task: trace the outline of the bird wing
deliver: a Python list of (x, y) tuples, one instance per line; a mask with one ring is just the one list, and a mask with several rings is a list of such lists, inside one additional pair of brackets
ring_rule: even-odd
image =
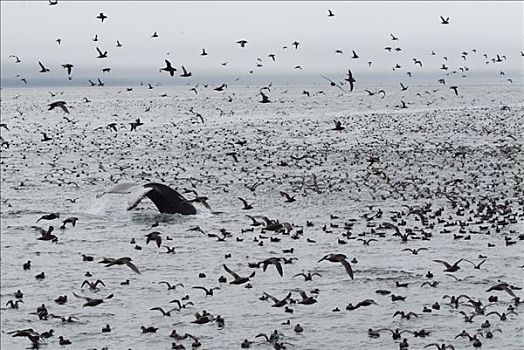
[(283, 277), (283, 270), (282, 266), (280, 262), (277, 262), (273, 265), (275, 265), (278, 272), (281, 277)]
[(64, 104), (59, 104), (59, 106), (65, 113), (69, 114), (69, 112), (67, 108)]
[(173, 300), (169, 302), (172, 303), (177, 303), (179, 307), (180, 310), (182, 307), (181, 302), (180, 304), (180, 300), (176, 299)]
[(97, 46), (96, 49), (98, 52), (101, 57), (103, 54), (99, 48)]
[(317, 262), (318, 263), (324, 260), (331, 255), (329, 254), (326, 255)]
[(240, 197), (237, 198), (242, 201), (244, 205), (245, 206), (249, 205), (248, 204), (246, 200)]
[(131, 262), (130, 261), (125, 264), (135, 272), (140, 274), (140, 272), (136, 266)]
[(265, 295), (276, 303), (280, 301), (275, 297), (265, 292), (264, 291), (264, 295)]
[(156, 310), (160, 311), (164, 316), (166, 313), (161, 307), (154, 307), (149, 310)]
[(353, 276), (353, 272), (350, 263), (346, 260), (342, 260), (341, 262), (344, 267), (345, 267), (346, 271), (352, 280), (354, 278)]
[(223, 265), (223, 266), (226, 272), (227, 272), (233, 276), (233, 277), (237, 279), (241, 277), (240, 276), (231, 270), (224, 264)]
[(432, 261), (437, 262), (442, 264), (446, 266), (446, 268), (451, 268), (451, 265), (445, 261), (439, 260), (434, 260)]

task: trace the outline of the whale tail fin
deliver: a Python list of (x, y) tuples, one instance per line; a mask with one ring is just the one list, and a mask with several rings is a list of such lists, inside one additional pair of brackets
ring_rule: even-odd
[(114, 186), (109, 189), (108, 190), (96, 195), (96, 198), (99, 198), (106, 194), (112, 193), (117, 194), (125, 194), (132, 193), (137, 187), (141, 187), (141, 186), (135, 183), (131, 182), (123, 182), (125, 183), (121, 183)]
[(148, 195), (148, 193), (154, 190), (153, 188), (146, 188), (141, 186), (131, 191), (131, 196), (128, 202), (128, 206), (127, 211), (131, 210), (137, 207), (138, 205), (142, 200), (144, 198)]

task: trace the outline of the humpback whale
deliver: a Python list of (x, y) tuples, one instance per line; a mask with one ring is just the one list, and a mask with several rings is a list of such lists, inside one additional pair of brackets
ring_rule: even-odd
[(157, 183), (150, 183), (143, 185), (130, 182), (118, 184), (106, 191), (96, 196), (98, 198), (106, 194), (131, 194), (131, 196), (127, 210), (131, 210), (137, 207), (144, 197), (148, 197), (155, 205), (161, 213), (167, 213), (171, 214), (178, 213), (185, 215), (189, 215), (196, 214), (196, 208), (179, 193), (166, 185)]

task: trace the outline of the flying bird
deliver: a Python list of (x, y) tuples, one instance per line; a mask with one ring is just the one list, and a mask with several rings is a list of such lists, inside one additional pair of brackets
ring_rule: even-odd
[(120, 258), (106, 258), (102, 259), (99, 263), (103, 263), (106, 264), (106, 267), (110, 267), (116, 265), (125, 265), (135, 272), (140, 274), (140, 272), (136, 266), (131, 262), (133, 260), (129, 257), (122, 257)]
[(65, 107), (66, 103), (65, 101), (56, 101), (51, 103), (47, 106), (49, 106), (48, 110), (52, 110), (57, 107), (59, 107), (67, 114), (69, 114), (69, 112), (66, 106)]
[(107, 17), (104, 13), (103, 13), (101, 12), (96, 18), (101, 20), (102, 23)]
[(326, 16), (331, 17), (335, 16), (333, 12), (331, 11), (333, 10), (328, 9), (328, 15)]
[(184, 66), (182, 66), (183, 74), (179, 75), (182, 77), (191, 77), (192, 73), (187, 71)]
[(39, 61), (38, 63), (41, 68), (40, 73), (46, 73), (50, 71), (48, 68), (47, 68)]
[(172, 67), (171, 62), (166, 59), (165, 58), (166, 67), (160, 69), (160, 71), (165, 71), (169, 72), (169, 74), (173, 77), (176, 70), (176, 68)]
[(352, 73), (348, 68), (348, 77), (344, 79), (350, 84), (350, 92), (353, 91), (354, 85), (354, 84), (356, 81), (353, 77)]
[(342, 254), (334, 254), (332, 253), (325, 256), (318, 261), (318, 263), (324, 260), (325, 260), (336, 263), (341, 263), (344, 267), (347, 273), (350, 277), (351, 279), (355, 278), (353, 276), (353, 272), (350, 263), (345, 259), (347, 259), (346, 255)]
[(70, 75), (71, 75), (71, 71), (74, 66), (71, 64), (64, 64), (61, 66), (65, 69), (67, 69), (67, 74)]
[(441, 22), (442, 25), (446, 25), (449, 24), (449, 17), (445, 18), (442, 16), (440, 16)]
[(99, 55), (98, 54), (97, 58), (107, 58), (107, 51), (104, 51), (102, 54), (102, 52), (97, 46), (96, 49)]
[(240, 45), (240, 47), (244, 48), (247, 43), (247, 41), (245, 40), (240, 40), (236, 42), (236, 43)]

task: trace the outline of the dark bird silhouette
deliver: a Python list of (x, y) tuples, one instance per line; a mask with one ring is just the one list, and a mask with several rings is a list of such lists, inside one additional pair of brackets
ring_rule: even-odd
[(50, 71), (48, 68), (47, 68), (39, 61), (38, 63), (40, 67), (41, 68), (40, 73), (46, 73)]
[(458, 87), (456, 86), (450, 86), (449, 88), (453, 90), (456, 96), (457, 95), (458, 97)]
[(75, 67), (71, 64), (62, 64), (62, 67), (66, 69), (67, 70), (67, 74), (70, 75), (71, 75), (72, 68)]
[(352, 58), (354, 59), (358, 59), (359, 57), (355, 51), (353, 49), (352, 52)]
[(227, 89), (227, 84), (223, 83), (221, 85), (213, 89), (214, 90), (220, 92), (224, 90), (226, 87)]
[(107, 51), (104, 51), (102, 54), (102, 52), (97, 46), (96, 49), (99, 55), (98, 54), (97, 58), (105, 58), (109, 57), (107, 55)]
[(487, 289), (486, 292), (494, 291), (504, 291), (514, 298), (516, 297), (515, 293), (512, 291), (511, 287), (508, 283), (504, 282), (502, 282), (500, 283), (495, 285)]
[(85, 302), (82, 306), (83, 307), (91, 306), (90, 307), (96, 306), (104, 302), (105, 299), (111, 299), (113, 296), (113, 294), (111, 294), (107, 296), (104, 298), (92, 298), (84, 296), (81, 296), (73, 292), (73, 295), (78, 298), (81, 298), (86, 300), (86, 304)]
[(84, 280), (81, 286), (82, 289), (86, 283), (90, 289), (94, 290), (99, 289), (96, 287), (100, 284), (104, 286), (105, 288), (105, 284), (99, 279), (94, 282), (91, 282), (87, 280)]
[(253, 209), (253, 208), (252, 204), (248, 204), (248, 202), (244, 199), (240, 197), (237, 198), (242, 201), (243, 205), (244, 205), (242, 209), (244, 210), (248, 210)]
[(303, 276), (305, 281), (312, 281), (312, 277), (315, 276), (323, 277), (319, 273), (315, 272), (314, 273), (308, 272), (307, 274), (303, 273), (300, 273), (293, 276), (294, 277)]
[(461, 259), (457, 261), (452, 265), (445, 261), (441, 260), (434, 260), (432, 261), (440, 263), (444, 265), (445, 265), (446, 269), (443, 271), (448, 272), (455, 272), (460, 269), (459, 264), (459, 263), (463, 261), (463, 259)]
[(157, 231), (153, 232), (152, 232), (146, 235), (147, 239), (146, 240), (146, 244), (147, 244), (152, 241), (155, 241), (158, 248), (160, 248), (162, 240), (161, 236), (161, 233)]
[(240, 47), (244, 48), (247, 43), (247, 41), (245, 40), (240, 40), (236, 42), (236, 43), (240, 45)]
[(442, 16), (440, 16), (441, 22), (441, 24), (445, 25), (449, 24), (449, 17), (445, 18)]
[(409, 251), (414, 255), (418, 255), (418, 253), (422, 250), (428, 250), (427, 248), (423, 247), (419, 248), (406, 248), (401, 251)]
[(182, 77), (191, 77), (192, 75), (192, 73), (187, 71), (184, 66), (182, 66), (183, 74), (179, 75)]
[(102, 263), (106, 264), (106, 267), (110, 267), (116, 265), (125, 265), (129, 267), (132, 270), (137, 273), (141, 273), (140, 272), (136, 266), (131, 262), (133, 260), (129, 257), (123, 257), (119, 258), (105, 258), (98, 263)]
[(411, 312), (406, 313), (403, 311), (397, 311), (393, 314), (393, 318), (394, 317), (398, 315), (400, 315), (404, 320), (404, 318), (408, 320), (409, 320), (412, 316), (417, 317), (419, 316), (415, 313), (410, 311)]
[(345, 92), (343, 88), (332, 80), (327, 77), (323, 75), (320, 76), (330, 82), (330, 86), (337, 87), (342, 91)]
[(229, 283), (232, 284), (242, 284), (248, 282), (250, 278), (254, 277), (255, 276), (255, 272), (253, 271), (251, 275), (247, 277), (241, 277), (237, 274), (231, 270), (224, 264), (223, 265), (223, 266), (226, 271), (227, 272), (234, 277), (234, 280)]
[(167, 316), (170, 317), (172, 311), (178, 311), (181, 309), (179, 308), (174, 308), (168, 311), (165, 311), (163, 308), (159, 307), (154, 307), (150, 309), (152, 311), (156, 310), (161, 312), (163, 316)]
[(102, 23), (107, 17), (104, 13), (103, 13), (101, 12), (96, 18), (101, 20)]
[(350, 92), (353, 91), (354, 85), (354, 84), (356, 81), (353, 76), (351, 70), (348, 69), (347, 78), (345, 78), (345, 82), (346, 81), (349, 83), (350, 87)]
[(156, 31), (152, 34), (152, 36), (150, 37), (154, 38), (158, 38), (158, 35)]
[(263, 103), (268, 103), (272, 102), (270, 101), (268, 96), (266, 95), (261, 91), (259, 92), (262, 98), (262, 100), (258, 102)]
[(48, 110), (52, 110), (57, 107), (59, 107), (67, 114), (69, 114), (69, 112), (66, 106), (65, 106), (67, 103), (63, 101), (55, 101), (48, 105), (49, 106)]
[(176, 70), (176, 68), (172, 67), (171, 62), (166, 59), (165, 58), (166, 67), (160, 69), (160, 71), (165, 71), (169, 72), (169, 74), (173, 77)]
[(271, 306), (274, 307), (281, 307), (287, 304), (288, 299), (291, 297), (292, 293), (290, 291), (286, 296), (286, 297), (280, 300), (273, 296), (265, 292), (264, 291), (264, 296), (265, 296), (273, 301), (275, 303)]
[(56, 219), (60, 217), (60, 214), (58, 213), (50, 213), (52, 214), (47, 214), (40, 217), (36, 222), (37, 223), (41, 220), (52, 220)]
[(342, 254), (334, 254), (332, 253), (325, 256), (321, 259), (318, 262), (318, 263), (324, 260), (326, 260), (335, 263), (341, 263), (344, 267), (347, 273), (350, 277), (351, 279), (355, 278), (353, 276), (353, 272), (350, 263), (345, 259), (347, 259), (346, 255)]
[(283, 276), (283, 270), (282, 266), (280, 262), (281, 259), (280, 258), (272, 257), (261, 261), (261, 262), (258, 263), (263, 265), (263, 271), (266, 271), (268, 265), (272, 264), (273, 265), (276, 267), (278, 273), (282, 278)]
[(476, 264), (469, 260), (465, 259), (463, 260), (465, 261), (472, 264), (475, 270), (476, 269), (480, 269), (481, 265), (488, 259), (484, 259), (478, 264)]
[(213, 296), (213, 291), (216, 290), (220, 290), (220, 287), (216, 287), (210, 288), (208, 289), (202, 286), (194, 286), (193, 289), (200, 289), (204, 291), (206, 296)]
[(345, 128), (340, 121), (338, 121), (334, 120), (335, 126), (333, 129), (330, 130), (341, 131), (345, 129)]
[(286, 199), (285, 202), (286, 202), (290, 203), (295, 201), (295, 196), (291, 196), (285, 192), (284, 191), (280, 191), (280, 195)]
[(179, 286), (183, 287), (185, 286), (181, 283), (177, 283), (173, 285), (172, 285), (167, 281), (161, 281), (157, 283), (160, 284), (166, 284), (168, 290), (176, 290), (176, 287)]
[(326, 16), (331, 17), (335, 16), (333, 12), (331, 11), (333, 10), (328, 9), (328, 15)]

